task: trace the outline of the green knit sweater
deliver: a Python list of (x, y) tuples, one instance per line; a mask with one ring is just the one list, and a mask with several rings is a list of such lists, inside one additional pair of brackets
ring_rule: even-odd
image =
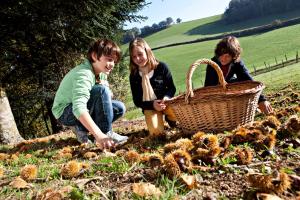
[(67, 73), (60, 84), (60, 85), (55, 96), (54, 103), (52, 109), (54, 116), (58, 119), (62, 114), (65, 108), (70, 104), (72, 104), (73, 112), (77, 119), (83, 112), (88, 111), (87, 107), (87, 103), (90, 97), (90, 92), (92, 88), (95, 84), (95, 75), (91, 63), (86, 59), (83, 63), (77, 66)]

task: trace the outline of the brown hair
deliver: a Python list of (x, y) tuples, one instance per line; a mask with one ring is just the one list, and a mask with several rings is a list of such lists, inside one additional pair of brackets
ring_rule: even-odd
[(232, 56), (234, 62), (240, 60), (240, 55), (242, 51), (242, 49), (239, 42), (237, 38), (233, 36), (229, 36), (227, 37), (226, 37), (221, 40), (220, 40), (215, 49), (215, 56), (218, 57), (222, 56), (222, 55), (227, 53)]
[(118, 45), (114, 42), (108, 39), (98, 39), (90, 44), (90, 47), (87, 54), (88, 61), (89, 60), (92, 64), (94, 61), (91, 54), (96, 53), (98, 60), (102, 55), (107, 56), (111, 56), (113, 57), (116, 64), (120, 61), (121, 55), (121, 51)]
[(132, 41), (131, 41), (129, 45), (130, 63), (130, 73), (133, 74), (137, 72), (138, 70), (138, 65), (135, 64), (132, 59), (132, 54), (131, 56), (134, 47), (138, 46), (142, 47), (145, 51), (148, 59), (147, 64), (150, 68), (150, 70), (152, 70), (156, 68), (158, 64), (158, 60), (155, 57), (150, 47), (144, 39), (140, 38), (137, 38)]

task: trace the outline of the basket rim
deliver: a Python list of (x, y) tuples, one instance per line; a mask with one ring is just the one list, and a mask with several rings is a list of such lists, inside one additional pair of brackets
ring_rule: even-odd
[[(197, 91), (205, 90), (205, 94), (204, 92), (197, 95), (197, 97), (202, 97), (204, 98), (208, 96), (216, 95), (220, 96), (222, 95), (227, 97), (231, 96), (231, 97), (235, 96), (239, 96), (245, 94), (252, 94), (256, 93), (264, 88), (265, 88), (265, 86), (262, 82), (250, 80), (249, 80), (247, 81), (246, 81), (231, 83), (226, 84), (226, 88), (225, 89), (220, 85), (213, 86), (209, 86), (197, 88), (193, 90), (194, 92)], [(178, 95), (170, 99), (165, 101), (167, 105), (168, 104), (171, 104), (176, 103), (177, 100), (185, 99), (187, 91), (185, 93)], [(247, 89), (243, 89), (237, 90), (239, 89), (233, 90), (228, 90), (229, 86), (230, 87), (245, 85), (251, 85), (256, 85), (255, 87)], [(215, 88), (219, 88), (220, 90), (216, 92), (217, 91), (210, 92), (209, 90)], [(189, 97), (190, 100), (196, 99), (193, 97)]]

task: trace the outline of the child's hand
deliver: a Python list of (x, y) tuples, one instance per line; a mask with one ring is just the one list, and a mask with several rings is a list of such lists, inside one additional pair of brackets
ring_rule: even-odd
[(264, 113), (268, 115), (269, 114), (273, 112), (273, 109), (271, 105), (268, 101), (263, 101), (258, 104), (258, 108)]
[(163, 101), (164, 100), (154, 100), (153, 105), (154, 109), (157, 111), (161, 111), (165, 109), (166, 107), (166, 106)]
[(169, 100), (171, 99), (167, 96), (165, 96), (166, 97), (163, 97), (162, 101), (165, 102), (163, 101)]
[(96, 138), (96, 145), (103, 150), (106, 149), (113, 149), (115, 146), (115, 144), (113, 140), (109, 137), (105, 136), (104, 138)]

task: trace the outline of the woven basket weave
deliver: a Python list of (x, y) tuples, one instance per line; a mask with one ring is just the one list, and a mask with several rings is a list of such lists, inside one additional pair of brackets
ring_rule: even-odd
[[(208, 59), (199, 59), (193, 63), (190, 67), (186, 77), (186, 94), (179, 95), (166, 102), (172, 108), (183, 131), (187, 133), (194, 133), (198, 131), (213, 132), (218, 132), (226, 130), (231, 130), (240, 125), (253, 121), (255, 112), (257, 106), (258, 100), (264, 86), (262, 83), (254, 81), (245, 81), (237, 83), (227, 83), (224, 78), (222, 71), (216, 63)], [(201, 64), (209, 64), (215, 69), (218, 75), (220, 85), (216, 86), (210, 86), (197, 89), (193, 91), (192, 88), (192, 80), (191, 80), (194, 70)]]

